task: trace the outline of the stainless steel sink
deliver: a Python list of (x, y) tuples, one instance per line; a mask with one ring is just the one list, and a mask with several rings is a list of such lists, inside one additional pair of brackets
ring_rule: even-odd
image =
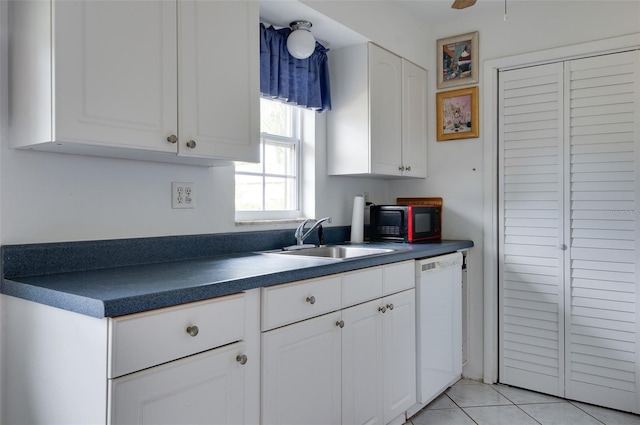
[(275, 251), (267, 252), (269, 253), (288, 256), (300, 256), (326, 258), (337, 259), (346, 259), (392, 252), (392, 249), (343, 245), (331, 245), (329, 246), (325, 246)]

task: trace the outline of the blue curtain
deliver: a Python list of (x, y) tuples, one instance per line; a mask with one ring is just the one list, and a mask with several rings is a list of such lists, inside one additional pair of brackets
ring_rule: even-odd
[(300, 60), (290, 55), (286, 46), (286, 41), (291, 29), (289, 28), (275, 29), (271, 26), (267, 28), (261, 22), (260, 27), (260, 92), (264, 98), (276, 99), (302, 107), (320, 112), (331, 109), (329, 72), (327, 54), (328, 50), (317, 41), (315, 50), (309, 58)]

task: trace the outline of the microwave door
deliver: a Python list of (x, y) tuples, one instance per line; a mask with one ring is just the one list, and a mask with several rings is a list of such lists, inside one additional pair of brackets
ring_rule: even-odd
[(432, 214), (428, 212), (421, 212), (415, 214), (414, 219), (414, 233), (418, 235), (423, 234), (430, 234), (432, 231)]
[(377, 217), (378, 220), (376, 224), (376, 232), (378, 236), (387, 239), (400, 240), (404, 240), (404, 235), (406, 234), (407, 226), (407, 218), (404, 210), (389, 210), (387, 211), (380, 211)]

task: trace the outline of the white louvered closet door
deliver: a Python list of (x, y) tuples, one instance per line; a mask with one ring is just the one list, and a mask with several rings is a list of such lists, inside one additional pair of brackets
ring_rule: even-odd
[(500, 382), (594, 404), (640, 413), (640, 208), (640, 51), (634, 51), (500, 72), (500, 258)]
[(566, 94), (570, 103), (570, 115), (566, 119), (566, 138), (571, 150), (564, 161), (568, 170), (566, 181), (570, 196), (565, 197), (566, 207), (571, 213), (566, 222), (566, 237), (571, 240), (566, 276), (567, 290), (566, 397), (619, 409), (640, 412), (640, 327), (639, 270), (640, 242), (640, 118), (640, 52), (636, 51), (571, 61), (566, 63)]
[(559, 247), (563, 244), (562, 215), (562, 169), (563, 109), (562, 104), (562, 63), (502, 72), (500, 76), (500, 147), (500, 251), (500, 382), (559, 396), (563, 395), (564, 340), (563, 293), (563, 252)]

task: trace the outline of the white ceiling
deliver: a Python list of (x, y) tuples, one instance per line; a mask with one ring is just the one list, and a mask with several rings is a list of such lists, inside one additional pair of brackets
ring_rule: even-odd
[(363, 36), (335, 21), (325, 16), (313, 9), (295, 0), (260, 0), (260, 18), (262, 22), (273, 25), (276, 27), (288, 27), (290, 22), (297, 20), (309, 20), (312, 24), (312, 32), (318, 41), (327, 47), (331, 48), (335, 48), (367, 42), (368, 40)]
[[(328, 18), (320, 13), (296, 0), (260, 0), (260, 17), (263, 22), (279, 27), (288, 27), (291, 21), (303, 19), (313, 23), (312, 31), (316, 38), (327, 47), (334, 48), (365, 42), (366, 38), (341, 24)], [(444, 22), (450, 22), (469, 17), (483, 15), (487, 13), (502, 15), (504, 7), (504, 0), (480, 0), (472, 7), (461, 10), (451, 9), (452, 0), (375, 0), (393, 2), (427, 25)], [(508, 2), (522, 1), (524, 0), (508, 0)], [(344, 1), (342, 0), (327, 0), (331, 1)]]

